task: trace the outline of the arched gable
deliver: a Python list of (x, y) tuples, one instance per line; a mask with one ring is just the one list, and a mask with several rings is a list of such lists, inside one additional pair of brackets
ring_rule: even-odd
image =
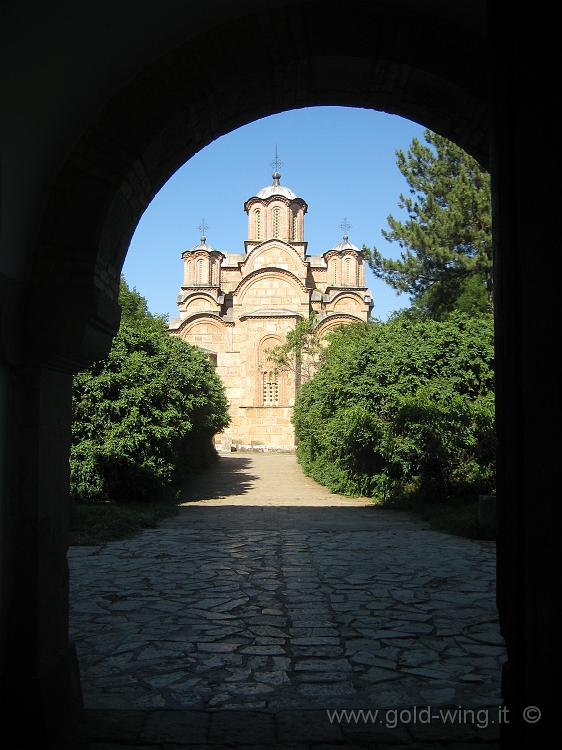
[(264, 300), (268, 301), (266, 306), (277, 305), (284, 306), (292, 304), (307, 304), (309, 297), (309, 292), (299, 278), (288, 270), (272, 267), (255, 270), (244, 277), (233, 292), (233, 297), (238, 304), (249, 303), (249, 297), (255, 297), (256, 301), (254, 308), (264, 307)]
[(215, 296), (207, 292), (199, 292), (186, 294), (183, 298), (181, 304), (185, 306), (186, 309), (194, 309), (206, 310), (219, 307)]
[(321, 339), (323, 339), (327, 333), (343, 325), (360, 322), (365, 322), (363, 319), (349, 313), (333, 313), (320, 322), (316, 330), (317, 336)]
[(329, 302), (329, 307), (332, 312), (362, 312), (365, 305), (361, 292), (347, 291), (348, 290), (337, 293)]
[(227, 324), (218, 314), (211, 311), (195, 311), (184, 318), (174, 334), (183, 336), (189, 334), (194, 326), (203, 323), (213, 326), (218, 330), (222, 330), (226, 328)]
[(224, 348), (224, 344), (226, 337), (226, 325), (219, 316), (212, 313), (207, 313), (198, 312), (189, 316), (183, 321), (176, 334), (191, 344), (220, 353)]
[(248, 254), (243, 264), (243, 271), (247, 274), (258, 269), (272, 267), (276, 267), (291, 271), (298, 277), (301, 273), (303, 277), (306, 271), (304, 261), (297, 251), (291, 244), (280, 239), (269, 239), (254, 247)]

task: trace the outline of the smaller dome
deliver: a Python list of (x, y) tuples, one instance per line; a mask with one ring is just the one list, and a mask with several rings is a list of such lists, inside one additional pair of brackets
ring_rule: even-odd
[(184, 252), (195, 252), (201, 250), (209, 252), (219, 252), (211, 245), (206, 243), (206, 236), (201, 236), (199, 244)]
[(360, 252), (359, 248), (349, 242), (348, 234), (343, 236), (343, 241), (330, 250), (343, 251), (348, 250), (352, 250), (356, 252)]
[(273, 180), (273, 184), (263, 188), (254, 196), (261, 199), (267, 199), (275, 195), (279, 195), (290, 200), (296, 199), (297, 195), (288, 187), (280, 185), (280, 176), (279, 172), (275, 172), (272, 176)]

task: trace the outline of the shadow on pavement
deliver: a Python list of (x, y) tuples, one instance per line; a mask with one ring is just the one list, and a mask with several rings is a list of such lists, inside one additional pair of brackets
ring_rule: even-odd
[(219, 499), (235, 495), (245, 494), (255, 486), (258, 476), (248, 471), (252, 463), (250, 457), (236, 456), (220, 456), (217, 463), (190, 478), (189, 482), (183, 490), (181, 500), (183, 502), (192, 502), (200, 500)]

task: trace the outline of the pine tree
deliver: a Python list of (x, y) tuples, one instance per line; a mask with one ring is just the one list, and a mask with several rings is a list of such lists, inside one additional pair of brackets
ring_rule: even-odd
[(493, 295), (490, 178), (478, 162), (457, 146), (438, 134), (426, 130), (424, 136), (427, 146), (414, 138), (406, 154), (401, 149), (396, 152), (398, 167), (408, 183), (410, 196), (400, 195), (398, 207), (406, 210), (408, 217), (403, 222), (390, 215), (386, 218), (390, 229), (383, 229), (382, 234), (387, 240), (398, 243), (402, 251), (400, 260), (386, 258), (375, 248), (363, 247), (374, 274), (398, 291), (410, 294), (414, 310), (423, 316), (442, 320), (455, 308), (469, 313), (491, 309)]

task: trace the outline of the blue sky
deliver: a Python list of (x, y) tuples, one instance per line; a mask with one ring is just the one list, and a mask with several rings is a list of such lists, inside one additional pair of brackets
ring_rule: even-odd
[[(345, 216), (351, 222), (350, 239), (357, 247), (375, 245), (386, 255), (398, 258), (400, 251), (396, 243), (388, 244), (380, 234), (389, 213), (399, 217), (398, 198), (409, 189), (396, 165), (395, 152), (397, 148), (407, 149), (413, 137), (423, 140), (424, 127), (399, 117), (371, 110), (339, 107), (318, 107), (289, 111), (253, 122), (216, 140), (184, 164), (162, 188), (145, 211), (132, 239), (123, 270), (128, 283), (146, 297), (151, 312), (177, 317), (175, 301), (182, 279), (181, 252), (199, 242), (198, 226), (203, 218), (209, 227), (206, 233), (208, 243), (223, 251), (241, 253), (247, 236), (247, 217), (243, 209), (244, 202), (272, 180), (272, 161), (276, 145), (283, 165), (280, 169), (281, 181), (307, 202), (308, 212), (305, 218), (305, 236), (310, 254), (320, 254), (341, 241), (340, 223)], [(366, 280), (374, 299), (373, 315), (384, 320), (393, 310), (410, 305), (408, 296), (401, 295), (373, 276), (369, 268)]]

